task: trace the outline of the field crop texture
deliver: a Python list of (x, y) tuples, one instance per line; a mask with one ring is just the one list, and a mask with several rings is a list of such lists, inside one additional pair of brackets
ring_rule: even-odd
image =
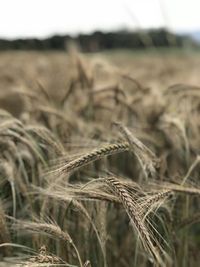
[(5, 52), (0, 54), (0, 266), (11, 267), (55, 266), (88, 267), (143, 267), (158, 266), (175, 267), (200, 266), (200, 114), (200, 80), (199, 72), (200, 55), (178, 51), (166, 52), (143, 52), (117, 51), (83, 55), (72, 48), (67, 52)]

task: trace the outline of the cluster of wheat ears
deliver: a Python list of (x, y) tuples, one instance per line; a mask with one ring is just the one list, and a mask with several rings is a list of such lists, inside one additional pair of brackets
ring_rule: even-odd
[[(199, 184), (200, 142), (200, 88), (180, 84), (161, 90), (145, 87), (130, 74), (104, 63), (89, 63), (79, 54), (71, 50), (71, 74), (65, 94), (55, 100), (42, 84), (38, 84), (36, 90), (16, 89), (23, 101), (25, 109), (17, 118), (4, 110), (0, 110), (0, 256), (4, 264), (8, 263), (19, 266), (77, 266), (81, 267), (108, 266), (199, 266), (200, 228), (200, 188)], [(100, 75), (104, 83), (98, 81)]]

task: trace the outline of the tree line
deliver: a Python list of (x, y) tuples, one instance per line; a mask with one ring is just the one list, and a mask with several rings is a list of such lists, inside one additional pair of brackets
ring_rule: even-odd
[(84, 52), (94, 52), (103, 50), (114, 49), (145, 49), (151, 47), (182, 47), (189, 44), (191, 46), (196, 46), (195, 42), (189, 37), (185, 35), (177, 35), (168, 31), (164, 29), (157, 29), (159, 30), (139, 31), (132, 32), (128, 31), (106, 32), (97, 31), (91, 34), (80, 34), (74, 37), (67, 35), (57, 35), (44, 39), (39, 39), (35, 38), (10, 40), (0, 39), (0, 50), (65, 50), (69, 42), (75, 42), (80, 48)]

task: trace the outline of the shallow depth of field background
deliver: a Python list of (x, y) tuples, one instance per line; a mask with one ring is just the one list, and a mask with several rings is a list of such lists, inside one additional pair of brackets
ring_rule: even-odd
[[(120, 29), (121, 22), (113, 14), (113, 20), (107, 16), (112, 5), (108, 4), (103, 23), (92, 3), (81, 4), (76, 16), (80, 24), (71, 16), (72, 27), (67, 28), (59, 26), (59, 22), (52, 23), (51, 11), (56, 8), (52, 2), (46, 15), (46, 20), (52, 28), (44, 28), (45, 11), (48, 6), (22, 2), (17, 6), (10, 4), (13, 8), (20, 7), (26, 11), (38, 10), (38, 23), (42, 26), (34, 28), (27, 14), (27, 25), (22, 27), (22, 20), (9, 24), (0, 30), (0, 266), (13, 267), (54, 266), (89, 267), (146, 267), (155, 266), (178, 267), (198, 267), (200, 263), (200, 184), (199, 180), (200, 162), (200, 51), (198, 21), (194, 22), (198, 3), (193, 0), (193, 8), (187, 9), (189, 3), (183, 3), (182, 16), (188, 14), (188, 25), (181, 15), (173, 23), (172, 19), (181, 1), (166, 4), (166, 1), (152, 1), (152, 6), (148, 4), (150, 16), (142, 21), (140, 4), (131, 5), (128, 1), (120, 6), (124, 8), (123, 23), (130, 23), (128, 28)], [(85, 18), (83, 33), (77, 37), (77, 28), (81, 34), (81, 20)], [(89, 29), (93, 21), (97, 28), (102, 22), (102, 28)], [(9, 11), (9, 5), (2, 5), (2, 10)], [(116, 6), (116, 14), (120, 14), (119, 2)], [(99, 12), (104, 10), (98, 1)], [(66, 14), (70, 12), (70, 4), (66, 8)], [(2, 12), (2, 21), (7, 18)], [(155, 4), (155, 18), (152, 10)], [(90, 17), (89, 7), (93, 13)]]

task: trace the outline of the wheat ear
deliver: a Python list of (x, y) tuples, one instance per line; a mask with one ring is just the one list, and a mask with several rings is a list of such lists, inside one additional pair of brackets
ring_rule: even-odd
[(162, 262), (156, 247), (152, 244), (152, 239), (148, 230), (143, 221), (139, 211), (140, 210), (138, 205), (129, 194), (125, 188), (122, 185), (118, 179), (110, 177), (112, 178), (106, 178), (106, 182), (116, 195), (118, 196), (122, 203), (130, 219), (133, 226), (137, 231), (141, 240), (143, 245), (154, 259), (158, 262), (160, 263)]
[(123, 143), (114, 144), (110, 144), (83, 155), (76, 159), (70, 162), (65, 164), (59, 168), (53, 171), (52, 172), (59, 175), (66, 174), (74, 170), (76, 170), (94, 161), (110, 155), (122, 152), (129, 150), (129, 145), (127, 142), (123, 142)]

